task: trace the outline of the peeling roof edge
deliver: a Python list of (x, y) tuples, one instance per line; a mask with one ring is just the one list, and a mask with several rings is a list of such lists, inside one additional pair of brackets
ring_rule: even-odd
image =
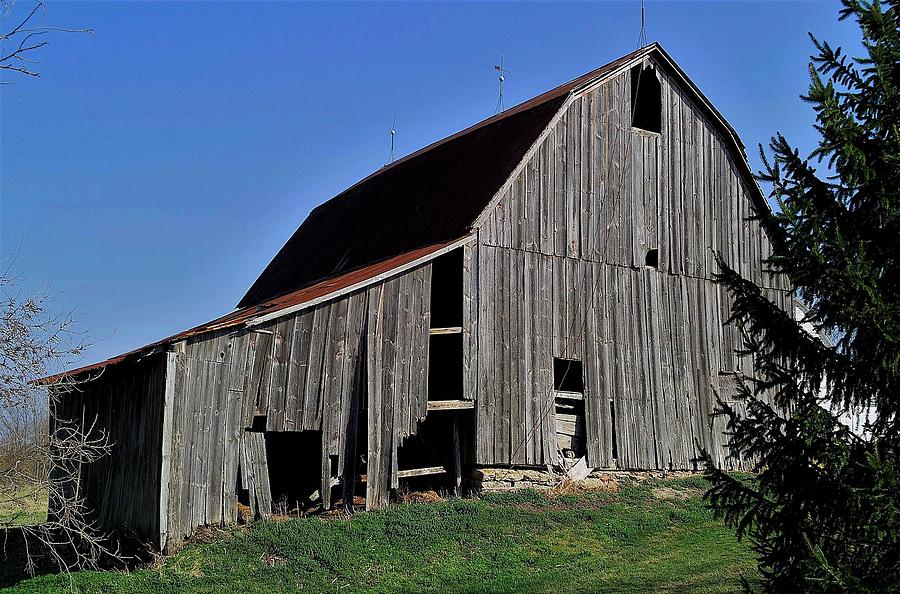
[(43, 385), (51, 385), (74, 379), (88, 372), (98, 371), (127, 360), (136, 360), (161, 352), (171, 344), (207, 333), (225, 329), (257, 326), (277, 318), (297, 312), (361, 289), (416, 267), (474, 240), (475, 236), (470, 234), (459, 238), (415, 249), (393, 257), (319, 282), (310, 286), (259, 304), (237, 309), (219, 318), (103, 361), (63, 372), (39, 379), (36, 383)]

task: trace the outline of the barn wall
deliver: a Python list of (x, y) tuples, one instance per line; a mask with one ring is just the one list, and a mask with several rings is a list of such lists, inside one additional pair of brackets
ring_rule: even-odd
[[(660, 135), (631, 129), (629, 71), (576, 98), (502, 194), (500, 201), (479, 229), (478, 270), (469, 280), (477, 289), (477, 459), (482, 464), (544, 464), (556, 458), (552, 357), (580, 359), (584, 362), (588, 464), (597, 467), (653, 468), (692, 468), (695, 439), (722, 458), (722, 428), (709, 419), (717, 389), (733, 394), (733, 372), (749, 367), (732, 354), (740, 339), (734, 328), (722, 326), (728, 311), (728, 295), (711, 280), (717, 268), (713, 251), (718, 250), (737, 270), (765, 287), (782, 304), (787, 296), (784, 284), (764, 273), (761, 262), (772, 249), (758, 222), (745, 220), (753, 213), (750, 191), (717, 128), (668, 76), (658, 69), (663, 109)], [(618, 460), (612, 458), (611, 400), (615, 416)], [(644, 266), (648, 249), (658, 249), (658, 269)]]
[(100, 525), (110, 529), (124, 529), (142, 537), (156, 539), (159, 534), (161, 450), (163, 415), (166, 386), (166, 354), (157, 354), (138, 361), (110, 367), (95, 379), (79, 384), (76, 390), (60, 396), (53, 406), (55, 419), (73, 424), (94, 439), (106, 434), (112, 447), (109, 454), (92, 463), (83, 465), (79, 481), (79, 495), (84, 497), (88, 507), (97, 513)]
[(428, 388), (429, 312), (431, 266), (426, 266), (419, 274), (403, 275), (369, 289), (369, 303), (366, 339), (366, 371), (368, 431), (367, 508), (382, 507), (389, 502), (390, 489), (398, 487), (397, 451), (404, 438), (415, 433), (418, 425), (427, 415)]
[[(390, 486), (396, 483), (396, 449), (403, 438), (413, 433), (427, 410), (427, 369), (431, 265), (425, 264), (388, 280), (249, 329), (205, 334), (178, 345), (173, 422), (168, 523), (170, 543), (178, 542), (200, 525), (235, 522), (238, 483), (251, 494), (251, 505), (260, 516), (271, 513), (265, 446), (260, 431), (322, 431), (321, 452), (297, 452), (298, 457), (320, 456), (322, 493), (327, 506), (333, 483), (349, 483), (358, 473), (368, 473), (368, 506), (375, 507), (386, 504)], [(357, 443), (357, 423), (368, 419), (368, 443)], [(368, 452), (368, 469), (354, 467), (357, 454)]]

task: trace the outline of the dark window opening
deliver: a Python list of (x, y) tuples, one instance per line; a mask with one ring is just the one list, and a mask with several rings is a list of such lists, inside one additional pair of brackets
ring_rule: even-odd
[[(250, 507), (250, 489), (247, 489), (244, 485), (245, 481), (241, 477), (245, 470), (238, 463), (237, 479), (237, 483), (235, 486), (238, 496), (238, 502), (245, 507)], [(245, 522), (250, 520), (253, 518), (244, 518)]]
[(645, 259), (645, 264), (647, 267), (651, 267), (658, 270), (659, 261), (658, 249), (651, 249), (647, 251)]
[(613, 460), (618, 460), (617, 438), (616, 431), (616, 419), (614, 402), (611, 398), (609, 402), (611, 425), (611, 456)]
[(659, 81), (652, 67), (648, 66), (637, 65), (631, 69), (631, 89), (632, 127), (641, 129), (645, 131), (659, 133), (661, 132), (661, 90)]
[(563, 395), (557, 395), (555, 402), (555, 415), (557, 448), (564, 459), (574, 459), (583, 457), (586, 452), (586, 429), (584, 403), (583, 399), (570, 398)]
[(463, 251), (461, 248), (449, 252), (433, 260), (432, 267), (431, 290), (431, 328), (439, 328), (458, 327), (462, 325), (463, 313)]
[[(321, 503), (321, 492), (322, 476), (321, 469), (322, 433), (318, 431), (305, 431), (301, 432), (268, 432), (264, 433), (272, 502), (273, 515), (299, 515)], [(335, 465), (336, 459), (330, 462)]]
[(462, 334), (442, 334), (430, 336), (428, 374), (428, 400), (458, 400), (463, 398), (463, 357)]
[(250, 430), (256, 432), (264, 432), (266, 429), (267, 419), (267, 415), (254, 415), (250, 429)]
[(554, 390), (559, 391), (583, 393), (584, 389), (582, 361), (557, 358), (554, 358)]

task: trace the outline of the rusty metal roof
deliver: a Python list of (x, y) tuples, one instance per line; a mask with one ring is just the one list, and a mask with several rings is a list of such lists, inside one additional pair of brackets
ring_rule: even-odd
[(433, 256), (464, 241), (466, 236), (412, 250), (399, 255), (319, 282), (313, 285), (261, 303), (237, 309), (211, 321), (101, 362), (89, 365), (44, 378), (41, 383), (53, 384), (67, 377), (75, 377), (91, 371), (98, 371), (110, 365), (127, 360), (134, 360), (165, 349), (172, 344), (208, 332), (239, 327), (276, 312), (283, 312), (332, 298), (337, 295), (355, 290), (358, 286), (373, 282), (386, 275), (399, 272)]

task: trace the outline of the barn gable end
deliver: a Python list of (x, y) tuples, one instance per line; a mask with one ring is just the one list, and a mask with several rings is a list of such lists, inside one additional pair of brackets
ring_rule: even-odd
[[(618, 70), (574, 93), (479, 219), (477, 245), (468, 248), (477, 259), (479, 274), (471, 291), (478, 299), (477, 353), (479, 370), (474, 372), (478, 417), (478, 463), (542, 465), (556, 461), (557, 400), (553, 383), (554, 359), (583, 362), (585, 451), (589, 466), (609, 468), (692, 468), (698, 442), (723, 459), (722, 426), (708, 418), (715, 402), (714, 389), (726, 393), (735, 371), (750, 371), (732, 352), (741, 344), (734, 328), (723, 325), (729, 310), (728, 295), (714, 281), (716, 251), (748, 278), (768, 288), (776, 302), (787, 308), (788, 288), (764, 273), (762, 262), (772, 249), (758, 221), (748, 220), (756, 208), (765, 207), (732, 138), (661, 52), (624, 62)], [(642, 90), (658, 94), (659, 131), (637, 128), (631, 99)]]

